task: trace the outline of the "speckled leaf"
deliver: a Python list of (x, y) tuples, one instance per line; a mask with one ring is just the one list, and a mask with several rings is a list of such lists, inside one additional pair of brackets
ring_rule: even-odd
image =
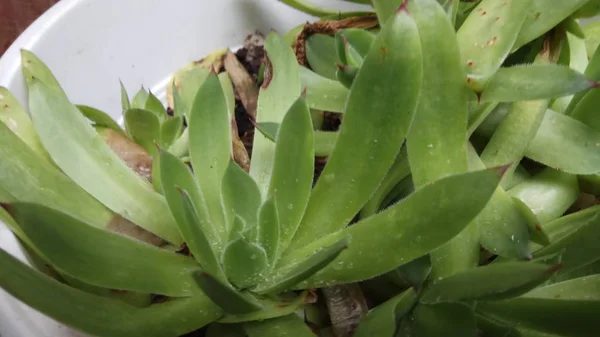
[(125, 134), (123, 130), (116, 121), (115, 121), (106, 113), (102, 111), (89, 106), (81, 105), (77, 105), (77, 107), (82, 114), (90, 121), (92, 122), (94, 126), (98, 126), (108, 128), (116, 131), (120, 134)]
[(240, 237), (231, 242), (226, 245), (223, 252), (222, 261), (224, 270), (227, 277), (232, 284), (238, 288), (244, 289), (255, 285), (263, 279), (263, 272), (265, 272), (269, 264), (267, 255), (264, 249), (260, 246), (254, 243), (250, 242), (244, 238)]
[(518, 38), (513, 47), (513, 51), (517, 49), (529, 42), (530, 42), (549, 31), (583, 6), (589, 0), (575, 0), (555, 2), (552, 6), (548, 6), (547, 0), (531, 0), (531, 4), (520, 32)]
[(272, 173), (268, 196), (276, 197), (280, 231), (279, 236), (279, 243), (280, 249), (284, 250), (296, 232), (306, 208), (312, 187), (314, 171), (314, 139), (312, 123), (309, 110), (304, 98), (300, 97), (292, 106), (285, 116), (277, 133), (274, 165)]
[(262, 309), (262, 305), (250, 294), (243, 292), (238, 292), (229, 285), (224, 284), (216, 278), (209, 274), (204, 272), (195, 272), (193, 276), (197, 284), (210, 299), (228, 313), (233, 314), (247, 314), (259, 311)]
[(526, 298), (517, 298), (505, 301), (482, 303), (477, 304), (477, 311), (513, 327), (535, 330), (541, 332), (563, 336), (592, 337), (597, 336), (597, 314), (600, 310), (600, 301), (573, 300)]
[(548, 110), (538, 132), (530, 144), (526, 152), (526, 156), (536, 161), (553, 168), (573, 174), (592, 174), (600, 172), (600, 133), (580, 122), (570, 117)]
[(394, 337), (398, 327), (399, 319), (404, 316), (410, 311), (417, 300), (417, 296), (414, 289), (410, 288), (401, 294), (372, 309), (358, 327), (357, 331), (355, 333), (354, 337), (369, 337), (373, 336), (388, 337)]
[(493, 75), (483, 90), (480, 100), (483, 102), (513, 102), (517, 101), (547, 99), (561, 97), (571, 95), (597, 86), (597, 84), (582, 74), (568, 67), (559, 65), (542, 65), (532, 64), (502, 68)]
[(12, 203), (4, 206), (30, 240), (58, 270), (80, 280), (93, 285), (113, 289), (177, 296), (191, 296), (193, 292), (191, 273), (200, 268), (193, 260), (151, 246), (141, 242), (90, 226), (71, 216), (44, 206), (25, 203)]
[(527, 262), (506, 262), (492, 264), (472, 269), (441, 280), (434, 281), (425, 291), (419, 302), (430, 304), (467, 301), (488, 301), (501, 300), (521, 295), (536, 287), (553, 276), (560, 266), (552, 266)]
[[(192, 240), (190, 250), (197, 255), (200, 249), (197, 245), (202, 243), (193, 240), (197, 230), (201, 230), (215, 251), (219, 251), (222, 242), (217, 232), (209, 220), (208, 213), (204, 200), (197, 182), (194, 178), (193, 174), (190, 169), (183, 161), (167, 151), (160, 150), (159, 160), (161, 168), (161, 180), (164, 194), (170, 210), (178, 225), (179, 230), (187, 243)], [(186, 191), (188, 197), (192, 200), (199, 223), (197, 223), (193, 213), (186, 215), (186, 208), (181, 191)], [(188, 220), (193, 220), (195, 223), (188, 223)], [(194, 226), (202, 226), (197, 228)]]
[(206, 325), (219, 317), (221, 312), (207, 297), (200, 293), (186, 299), (174, 299), (165, 303), (157, 304), (144, 308), (137, 308), (119, 301), (81, 291), (50, 278), (39, 272), (35, 271), (0, 248), (0, 269), (12, 271), (8, 273), (0, 273), (0, 287), (17, 298), (24, 303), (53, 318), (77, 329), (97, 336), (125, 337), (138, 336), (160, 337), (185, 334)]
[[(126, 163), (117, 156), (97, 133), (75, 106), (70, 103), (65, 95), (37, 80), (32, 80), (29, 89), (29, 106), (35, 128), (43, 143), (56, 164), (74, 181), (94, 197), (112, 210), (145, 229), (176, 245), (183, 243), (164, 198), (152, 190), (152, 186), (128, 167)], [(71, 132), (62, 132), (67, 129)]]
[(232, 145), (230, 127), (230, 121), (227, 103), (220, 81), (215, 73), (211, 73), (199, 89), (192, 106), (189, 121), (189, 144), (191, 160), (195, 175), (206, 203), (212, 224), (223, 239), (227, 236), (229, 225), (225, 216), (221, 200), (221, 184), (230, 162), (231, 150)]
[[(368, 200), (370, 196), (377, 188), (392, 164), (407, 132), (417, 104), (422, 77), (421, 49), (416, 25), (412, 18), (404, 11), (399, 11), (384, 27), (377, 37), (356, 78), (348, 100), (344, 121), (335, 147), (311, 195), (307, 209), (297, 233), (289, 247), (300, 247), (320, 236), (334, 232), (346, 226)], [(364, 97), (371, 98), (365, 102)]]
[(467, 71), (467, 84), (479, 93), (483, 90), (488, 80), (499, 68), (511, 51), (518, 36), (531, 4), (532, 0), (509, 0), (505, 1), (493, 0), (482, 0), (470, 14), (457, 32), (458, 41), (463, 59), (464, 66)]
[(280, 247), (280, 222), (277, 210), (276, 199), (274, 197), (267, 200), (260, 208), (258, 215), (258, 242), (265, 250), (271, 266), (273, 268), (280, 253), (279, 245)]
[(321, 76), (304, 67), (300, 67), (300, 76), (302, 84), (302, 87), (306, 89), (306, 99), (308, 104), (311, 109), (315, 109), (340, 113), (344, 112), (346, 102), (349, 92), (347, 88), (336, 80), (332, 80)]
[(35, 152), (50, 162), (50, 157), (42, 145), (38, 136), (36, 133), (31, 120), (27, 113), (18, 101), (7, 88), (0, 86), (0, 122), (2, 122)]
[[(275, 32), (270, 32), (265, 41), (265, 49), (268, 62), (266, 69), (265, 80), (260, 89), (258, 101), (257, 122), (262, 123), (268, 122), (275, 123), (281, 123), (286, 113), (300, 95), (301, 89), (299, 67), (292, 49), (286, 42), (281, 35)], [(257, 133), (254, 137), (250, 174), (257, 183), (263, 197), (267, 195), (275, 158), (275, 144), (264, 136)]]
[[(345, 283), (363, 280), (382, 274), (429, 253), (453, 238), (466, 227), (488, 202), (500, 179), (498, 170), (485, 170), (446, 177), (425, 186), (398, 203), (377, 214), (338, 232), (313, 241), (282, 258), (279, 265), (288, 265), (309, 255), (316, 249), (330, 244), (345, 236), (349, 238), (349, 248), (341, 253), (339, 257), (331, 264), (305, 282), (301, 283), (298, 287), (318, 287), (328, 284)], [(438, 226), (439, 223), (445, 223), (445, 226)]]
[(262, 201), (261, 196), (255, 181), (240, 167), (231, 160), (223, 178), (222, 187), (222, 201), (229, 224), (235, 215), (240, 216), (244, 221), (248, 229), (256, 230), (258, 211)]
[(328, 246), (322, 246), (311, 254), (303, 259), (296, 260), (292, 263), (280, 264), (281, 267), (275, 270), (261, 283), (256, 286), (252, 291), (260, 294), (275, 293), (282, 292), (291, 288), (296, 284), (303, 281), (328, 265), (339, 256), (342, 251), (347, 248), (348, 240), (343, 238)]
[(306, 57), (311, 69), (316, 73), (327, 78), (334, 80), (336, 79), (335, 75), (336, 65), (339, 61), (337, 56), (335, 38), (329, 35), (321, 34), (316, 33), (310, 36), (306, 41)]

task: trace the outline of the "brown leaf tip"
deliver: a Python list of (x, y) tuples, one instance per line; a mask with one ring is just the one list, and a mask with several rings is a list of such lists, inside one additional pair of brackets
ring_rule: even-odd
[(535, 227), (537, 231), (541, 232), (542, 230), (542, 226), (541, 228), (540, 224), (536, 224)]
[(598, 88), (600, 87), (600, 83), (597, 82), (592, 80), (591, 82), (590, 80), (590, 84), (591, 88)]
[(11, 213), (11, 204), (2, 202), (0, 202), (0, 207), (1, 207), (7, 211), (9, 213)]
[(336, 63), (336, 67), (341, 71), (346, 71), (348, 68), (348, 66), (340, 63)]
[(507, 171), (512, 165), (513, 164), (509, 164), (505, 165), (496, 167), (490, 168), (490, 170), (495, 170), (498, 172), (499, 172), (501, 178), (504, 176)]
[(396, 11), (396, 14), (398, 14), (402, 12), (406, 12), (407, 14), (409, 13), (408, 10), (407, 6), (408, 4), (408, 0), (403, 0), (402, 4), (400, 5)]
[(555, 265), (549, 268), (548, 271), (550, 273), (554, 273), (561, 269), (563, 266), (562, 264), (558, 264), (556, 265)]

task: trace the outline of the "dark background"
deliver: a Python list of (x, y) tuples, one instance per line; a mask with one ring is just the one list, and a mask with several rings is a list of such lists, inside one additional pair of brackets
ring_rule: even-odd
[(24, 30), (38, 17), (59, 0), (0, 0), (0, 54), (1, 56), (11, 44), (19, 35)]

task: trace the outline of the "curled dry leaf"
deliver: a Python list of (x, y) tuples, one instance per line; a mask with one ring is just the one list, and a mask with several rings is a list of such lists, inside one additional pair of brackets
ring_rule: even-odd
[(97, 130), (109, 147), (133, 170), (138, 174), (149, 181), (152, 181), (152, 159), (146, 150), (139, 145), (128, 138), (112, 129), (98, 128)]
[(366, 300), (361, 291), (360, 287), (356, 284), (345, 284), (322, 288), (321, 291), (323, 293), (329, 313), (331, 322), (333, 327), (332, 332), (335, 337), (348, 337), (353, 336), (359, 324), (368, 311)]
[(250, 157), (246, 148), (244, 144), (239, 135), (238, 130), (237, 123), (234, 115), (233, 117), (232, 115), (231, 122), (232, 151), (233, 160), (243, 169), (247, 172), (249, 172), (250, 166)]
[(297, 36), (293, 48), (299, 64), (306, 67), (308, 64), (306, 57), (306, 41), (311, 35), (319, 33), (323, 34), (334, 35), (339, 29), (354, 28), (369, 29), (378, 26), (379, 22), (376, 15), (369, 15), (357, 17), (353, 17), (341, 20), (321, 21), (306, 24)]
[(257, 103), (259, 90), (254, 80), (245, 68), (230, 50), (224, 58), (224, 66), (233, 84), (242, 104), (246, 110), (246, 111), (252, 118), (256, 119)]

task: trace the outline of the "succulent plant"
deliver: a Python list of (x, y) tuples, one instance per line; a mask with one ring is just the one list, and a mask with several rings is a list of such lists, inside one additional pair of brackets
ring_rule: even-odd
[[(425, 336), (598, 336), (594, 321), (600, 312), (600, 211), (596, 197), (600, 187), (600, 126), (595, 115), (600, 69), (594, 26), (582, 27), (576, 18), (596, 14), (599, 1), (497, 0), (466, 1), (404, 0), (352, 1), (372, 4), (374, 11), (341, 13), (298, 0), (282, 1), (323, 19), (282, 34), (271, 32), (264, 42), (265, 57), (257, 80), (248, 73), (229, 49), (219, 50), (177, 71), (167, 91), (167, 110), (159, 98), (143, 88), (131, 98), (121, 85), (124, 129), (101, 110), (72, 103), (48, 67), (34, 53), (22, 51), (22, 66), (29, 92), (28, 113), (6, 89), (0, 87), (0, 218), (20, 240), (35, 270), (0, 248), (0, 287), (28, 305), (76, 329), (98, 336), (179, 336), (205, 327), (208, 336)], [(235, 104), (242, 105), (255, 130), (250, 147), (239, 137)], [(340, 128), (323, 129), (324, 112), (341, 119)], [(315, 158), (327, 158), (323, 170), (316, 174)]]

